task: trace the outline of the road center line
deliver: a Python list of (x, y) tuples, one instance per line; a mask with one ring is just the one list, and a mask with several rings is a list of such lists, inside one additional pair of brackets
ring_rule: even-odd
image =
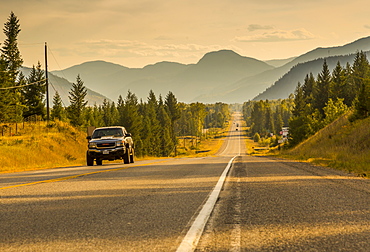
[(151, 165), (157, 163), (166, 162), (166, 160), (164, 161), (154, 162), (145, 164), (137, 165), (131, 165), (129, 166), (112, 169), (109, 169), (92, 172), (80, 174), (69, 176), (52, 179), (46, 180), (37, 181), (28, 183), (20, 184), (4, 187), (0, 187), (0, 190), (8, 189), (13, 188), (25, 186), (36, 185), (36, 184), (47, 183), (58, 182), (60, 181), (72, 179), (84, 176), (95, 174), (112, 171), (117, 171), (126, 169), (134, 167), (144, 166)]
[(186, 235), (177, 249), (177, 252), (187, 252), (194, 251), (196, 248), (203, 231), (218, 198), (225, 180), (228, 172), (230, 169), (234, 160), (237, 156), (234, 156), (229, 162), (220, 177), (215, 187), (209, 196), (206, 202), (203, 206), (201, 210), (188, 231)]

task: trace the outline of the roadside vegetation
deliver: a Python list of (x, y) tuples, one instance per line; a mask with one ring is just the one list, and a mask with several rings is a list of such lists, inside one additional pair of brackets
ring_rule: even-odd
[[(39, 169), (80, 165), (85, 164), (85, 156), (87, 143), (86, 140), (86, 133), (79, 130), (73, 127), (68, 123), (57, 121), (48, 125), (44, 122), (29, 122), (19, 125), (16, 133), (15, 129), (15, 125), (9, 125), (3, 136), (0, 135), (0, 146), (1, 150), (0, 161), (0, 172), (12, 172)], [(10, 127), (13, 127), (14, 133), (10, 133)]]
[[(303, 85), (298, 83), (295, 93), (286, 100), (270, 101), (251, 101), (244, 103), (243, 108), (244, 116), (250, 129), (250, 136), (260, 145), (268, 147), (271, 153), (280, 153), (280, 156), (312, 162), (355, 173), (364, 176), (369, 176), (370, 150), (369, 139), (370, 93), (370, 65), (364, 52), (357, 52), (353, 64), (348, 63), (344, 68), (338, 63), (331, 73), (324, 58), (323, 69), (316, 78), (311, 73), (306, 75)], [(278, 132), (282, 124), (289, 127), (289, 136), (284, 140)], [(281, 109), (284, 105), (287, 111), (288, 119), (284, 119)]]
[(293, 148), (282, 151), (279, 156), (285, 158), (300, 160), (306, 162), (311, 162), (318, 165), (327, 166), (352, 173), (365, 177), (370, 177), (370, 118), (363, 119), (352, 122), (349, 119), (353, 116), (351, 113), (347, 113), (336, 120), (324, 128), (308, 139), (299, 144)]
[[(9, 123), (8, 127), (2, 129), (0, 136), (0, 146), (1, 150), (0, 161), (0, 172), (14, 172), (52, 168), (59, 167), (65, 167), (85, 165), (86, 161), (86, 153), (87, 147), (86, 132), (75, 127), (74, 128), (70, 123), (57, 120), (48, 124), (42, 121), (30, 122), (17, 125)], [(190, 136), (179, 138), (177, 146), (177, 154), (173, 153), (169, 156), (176, 157), (197, 157), (213, 155), (220, 149), (223, 140), (227, 132), (227, 128), (222, 129), (211, 129), (212, 133), (208, 132), (200, 137)], [(149, 156), (140, 156), (137, 160), (143, 159), (156, 158)]]

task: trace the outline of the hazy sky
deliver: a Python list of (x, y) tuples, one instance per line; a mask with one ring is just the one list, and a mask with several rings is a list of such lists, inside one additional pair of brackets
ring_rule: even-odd
[[(363, 0), (157, 0), (0, 0), (0, 24), (3, 26), (12, 10), (20, 20), (21, 30), (18, 39), (25, 66), (36, 65), (38, 60), (44, 65), (44, 42), (48, 43), (50, 51), (49, 56), (49, 70), (63, 69), (90, 60), (103, 60), (131, 67), (141, 67), (161, 61), (173, 61), (183, 63), (196, 63), (206, 52), (229, 48), (242, 55), (262, 60), (288, 58), (302, 54), (318, 47), (339, 46), (370, 35), (369, 0)], [(0, 33), (0, 43), (4, 41), (5, 35)]]

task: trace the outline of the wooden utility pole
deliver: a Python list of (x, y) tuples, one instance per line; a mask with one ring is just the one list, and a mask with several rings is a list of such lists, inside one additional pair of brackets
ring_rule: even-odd
[(45, 42), (45, 69), (46, 85), (46, 97), (47, 113), (47, 122), (48, 124), (50, 119), (50, 115), (49, 98), (49, 91), (48, 76), (48, 72), (47, 55), (47, 42)]

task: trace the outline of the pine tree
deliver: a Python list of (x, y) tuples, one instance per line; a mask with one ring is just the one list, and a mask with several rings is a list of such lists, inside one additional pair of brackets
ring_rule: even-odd
[(180, 112), (179, 107), (177, 102), (177, 98), (175, 96), (172, 92), (169, 92), (166, 97), (165, 100), (165, 104), (166, 110), (169, 116), (170, 120), (170, 132), (172, 144), (175, 146), (177, 145), (177, 137), (175, 131), (175, 123), (179, 118), (180, 120)]
[(355, 103), (355, 116), (358, 118), (367, 118), (370, 114), (370, 101), (369, 103), (370, 97), (370, 66), (365, 53), (361, 51), (361, 52), (357, 53), (356, 56), (353, 67), (353, 76), (356, 89), (358, 89), (357, 96)]
[(4, 25), (4, 29), (3, 30), (6, 38), (0, 51), (1, 52), (0, 59), (0, 89), (0, 111), (0, 121), (6, 122), (13, 121), (19, 121), (22, 114), (22, 107), (20, 103), (21, 98), (19, 94), (19, 89), (15, 89), (10, 87), (15, 87), (19, 85), (17, 82), (17, 78), (19, 74), (19, 70), (23, 63), (22, 57), (18, 48), (17, 37), (20, 31), (21, 31), (18, 19), (12, 11), (7, 21)]
[(142, 117), (139, 113), (139, 105), (137, 96), (129, 90), (124, 101), (120, 95), (117, 107), (119, 114), (119, 124), (125, 127), (129, 133), (131, 133), (135, 141), (135, 155), (142, 156), (143, 154), (142, 150), (143, 150), (142, 134), (143, 126)]
[(329, 95), (333, 100), (340, 99), (344, 99), (345, 95), (345, 87), (346, 83), (345, 76), (345, 72), (342, 67), (339, 61), (338, 60), (337, 64), (332, 73), (332, 84), (330, 88), (330, 95)]
[(160, 146), (160, 156), (169, 156), (174, 148), (176, 143), (173, 140), (171, 134), (172, 129), (170, 116), (168, 114), (166, 110), (161, 97), (160, 98), (158, 108), (157, 118), (160, 124), (159, 132)]
[(369, 71), (369, 63), (366, 56), (366, 53), (362, 52), (357, 52), (354, 61), (352, 68), (352, 73), (354, 85), (356, 89), (357, 93), (361, 90), (364, 83), (368, 75)]
[(4, 29), (3, 30), (6, 37), (2, 47), (1, 52), (4, 57), (5, 62), (6, 66), (6, 69), (9, 73), (10, 77), (10, 81), (15, 85), (18, 74), (23, 63), (23, 60), (21, 56), (20, 52), (18, 48), (17, 37), (20, 31), (21, 31), (20, 27), (19, 20), (12, 11), (7, 21), (4, 25)]
[(345, 103), (348, 107), (352, 106), (355, 99), (357, 95), (357, 91), (354, 84), (352, 72), (352, 67), (349, 62), (347, 62), (346, 67), (343, 69), (345, 81), (344, 86), (343, 96), (344, 100), (344, 105)]
[(323, 117), (324, 117), (324, 113), (323, 109), (326, 105), (329, 99), (329, 94), (331, 83), (331, 76), (326, 60), (324, 60), (322, 71), (318, 74), (317, 83), (315, 90), (314, 88), (313, 96), (314, 108), (318, 110)]
[(45, 83), (45, 77), (44, 72), (41, 68), (41, 64), (39, 61), (37, 66), (32, 68), (29, 76), (27, 79), (27, 83), (32, 85), (27, 86), (23, 87), (22, 92), (23, 99), (22, 99), (25, 106), (24, 117), (26, 118), (33, 115), (37, 115), (43, 117), (44, 117), (46, 113), (45, 108), (44, 102), (43, 102), (46, 90)]
[(306, 116), (307, 114), (307, 105), (303, 90), (303, 88), (299, 82), (297, 87), (296, 87), (294, 99), (294, 108), (292, 112), (293, 116), (299, 117), (300, 116)]
[(143, 106), (143, 115), (142, 113), (144, 119), (143, 124), (143, 141), (145, 145), (146, 154), (150, 156), (161, 156), (160, 149), (159, 135), (160, 133), (160, 124), (157, 118), (158, 106), (158, 102), (154, 93), (152, 90), (150, 90), (147, 103)]
[(84, 109), (87, 105), (87, 101), (85, 101), (85, 98), (87, 94), (87, 90), (84, 84), (79, 75), (78, 75), (76, 79), (76, 83), (72, 83), (72, 88), (70, 92), (69, 93), (70, 106), (68, 108), (68, 116), (70, 120), (72, 125), (76, 126), (80, 126), (84, 124), (84, 119), (83, 115)]
[(284, 126), (283, 118), (282, 114), (282, 110), (281, 105), (280, 105), (276, 107), (275, 116), (275, 134), (277, 134), (281, 131)]
[(53, 106), (51, 112), (51, 117), (53, 120), (58, 119), (59, 121), (63, 121), (66, 119), (65, 110), (63, 106), (63, 103), (61, 97), (58, 92), (57, 90), (53, 98)]
[(8, 88), (12, 85), (11, 83), (11, 79), (8, 73), (8, 71), (6, 71), (6, 63), (3, 56), (1, 56), (0, 59), (0, 122), (9, 122), (10, 118), (10, 112), (11, 106), (10, 108), (11, 94), (11, 89), (6, 89)]
[(314, 90), (316, 87), (316, 82), (314, 77), (312, 73), (312, 71), (308, 76), (307, 74), (304, 80), (304, 83), (302, 87), (303, 96), (305, 100), (306, 103), (311, 104), (313, 103), (313, 94)]

